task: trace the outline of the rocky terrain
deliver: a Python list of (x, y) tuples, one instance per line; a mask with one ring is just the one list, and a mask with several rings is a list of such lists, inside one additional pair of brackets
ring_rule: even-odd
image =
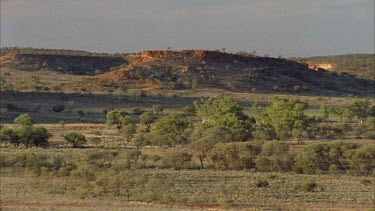
[(256, 90), (264, 92), (271, 92), (275, 91), (282, 92), (329, 93), (335, 92), (350, 93), (369, 93), (372, 82), (371, 81), (341, 76), (333, 72), (320, 68), (309, 68), (308, 64), (300, 63), (285, 59), (253, 56), (252, 57), (226, 53), (217, 51), (191, 50), (185, 50), (181, 51), (145, 51), (138, 55), (136, 59), (128, 65), (120, 67), (113, 71), (97, 76), (99, 80), (109, 81), (113, 81), (120, 84), (128, 81), (141, 81), (171, 89), (188, 89), (196, 87), (211, 87), (248, 92)]

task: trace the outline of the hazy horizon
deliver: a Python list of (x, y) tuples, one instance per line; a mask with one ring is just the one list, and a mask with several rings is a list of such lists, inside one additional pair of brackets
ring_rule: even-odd
[(268, 54), (272, 56), (281, 55), (285, 57), (300, 56), (317, 56), (356, 53), (374, 53), (374, 0), (333, 0), (329, 1), (319, 0), (314, 1), (306, 0), (285, 0), (281, 1), (269, 0), (235, 0), (231, 1), (217, 0), (193, 0), (189, 1), (177, 0), (161, 0), (157, 1), (143, 0), (126, 1), (118, 0), (101, 1), (87, 0), (72, 1), (66, 0), (59, 1), (37, 0), (1, 0), (1, 47), (24, 47), (70, 49), (97, 52), (117, 53), (138, 52), (145, 50), (166, 49), (171, 46), (172, 50), (193, 49), (208, 49), (212, 50), (226, 48), (228, 52), (247, 51), (256, 51), (258, 55)]

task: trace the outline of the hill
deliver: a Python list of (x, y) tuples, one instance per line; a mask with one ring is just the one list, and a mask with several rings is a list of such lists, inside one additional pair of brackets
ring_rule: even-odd
[(77, 75), (93, 75), (109, 71), (113, 67), (122, 65), (127, 63), (123, 55), (117, 54), (113, 54), (93, 53), (82, 51), (46, 49), (42, 49), (24, 48), (20, 49), (16, 48), (2, 48), (1, 51), (0, 58), (1, 66), (14, 69), (26, 71), (35, 71), (44, 70), (55, 71)]
[(339, 73), (341, 75), (347, 75), (351, 74), (357, 77), (366, 79), (375, 80), (375, 54), (347, 54), (345, 55), (321, 56), (310, 57), (304, 58), (290, 58), (293, 60), (300, 62), (309, 64), (310, 66), (318, 68), (319, 67), (332, 71)]
[(216, 51), (192, 50), (184, 50), (182, 51), (145, 51), (138, 55), (136, 59), (127, 66), (123, 66), (113, 71), (97, 76), (100, 80), (115, 82), (119, 84), (125, 84), (134, 81), (142, 82), (146, 85), (151, 86), (172, 89), (189, 89), (198, 87), (211, 88), (217, 88), (243, 92), (259, 91), (263, 92), (306, 93), (306, 94), (333, 93), (337, 92), (358, 94), (371, 92), (372, 81), (348, 77), (327, 71), (323, 69), (314, 70), (308, 67), (308, 65), (289, 60), (278, 58), (251, 56), (244, 56)]
[[(327, 62), (311, 62), (294, 58), (295, 61), (281, 58), (262, 57), (249, 54), (234, 54), (217, 51), (201, 50), (161, 51), (145, 51), (140, 53), (122, 54), (116, 54), (94, 53), (83, 51), (51, 49), (16, 48), (1, 48), (0, 59), (2, 70), (1, 78), (4, 88), (19, 91), (30, 91), (36, 87), (41, 90), (72, 92), (83, 90), (100, 94), (103, 90), (112, 91), (119, 89), (131, 90), (176, 90), (183, 91), (203, 89), (208, 90), (219, 90), (244, 93), (252, 93), (320, 95), (344, 96), (348, 94), (369, 96), (373, 94), (374, 81), (363, 79), (359, 79), (349, 74), (337, 73), (336, 69), (342, 66), (338, 64)], [(362, 66), (370, 67), (374, 64), (367, 58)], [(35, 79), (41, 82), (36, 84)], [(65, 78), (63, 82), (59, 79)]]

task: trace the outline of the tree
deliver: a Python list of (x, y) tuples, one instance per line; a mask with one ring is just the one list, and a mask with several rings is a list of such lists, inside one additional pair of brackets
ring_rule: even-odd
[(164, 108), (165, 107), (159, 104), (156, 105), (154, 105), (153, 104), (152, 109), (155, 113), (159, 113), (163, 112)]
[(368, 146), (363, 146), (360, 148), (354, 151), (347, 153), (350, 160), (351, 167), (354, 169), (357, 174), (361, 175), (365, 175), (367, 176), (374, 172), (375, 166), (374, 159), (375, 161), (375, 147), (371, 145), (366, 145)]
[(266, 113), (265, 117), (264, 122), (269, 123), (275, 130), (279, 138), (290, 138), (292, 134), (293, 129), (306, 129), (309, 124), (309, 120), (303, 112), (306, 107), (304, 103), (300, 102), (295, 99), (285, 99), (273, 98), (272, 105), (266, 109)]
[(140, 134), (136, 134), (132, 140), (132, 144), (136, 146), (137, 148), (137, 149), (143, 146), (145, 146), (149, 144), (150, 144), (149, 140), (147, 139), (143, 133), (138, 133)]
[(238, 104), (238, 103), (230, 98), (226, 97), (226, 98), (215, 100), (210, 99), (208, 100), (195, 101), (194, 104), (198, 115), (202, 120), (202, 126), (206, 128), (212, 127), (216, 126), (226, 128), (232, 131), (236, 134), (236, 141), (240, 141), (248, 139), (251, 135), (253, 128), (253, 121), (247, 116), (243, 113), (242, 109)]
[(253, 155), (254, 155), (249, 149), (248, 151), (248, 147), (241, 146), (239, 143), (235, 143), (231, 142), (232, 143), (220, 143), (215, 145), (210, 154), (210, 157), (216, 168), (221, 169), (228, 170), (230, 169), (235, 170), (246, 169), (250, 167), (252, 163)]
[(289, 146), (285, 143), (281, 141), (271, 141), (264, 143), (262, 147), (261, 157), (258, 159), (257, 164), (258, 169), (262, 171), (290, 171), (294, 162), (293, 163), (293, 158), (289, 153)]
[(11, 129), (5, 128), (5, 127), (1, 129), (0, 134), (0, 138), (3, 140), (8, 141), (13, 144), (16, 145), (22, 144), (26, 146), (26, 147), (37, 146), (44, 146), (48, 144), (48, 140), (51, 136), (51, 134), (43, 127), (35, 127), (31, 125), (22, 125), (15, 130), (15, 131)]
[(128, 115), (128, 113), (123, 111), (114, 110), (107, 113), (107, 125), (112, 126), (110, 125), (115, 125), (117, 129), (119, 129), (124, 126), (130, 124), (132, 121), (131, 117), (126, 115)]
[(46, 128), (42, 127), (38, 127), (32, 126), (35, 122), (31, 116), (27, 114), (23, 114), (14, 119), (14, 122), (19, 125), (16, 130), (9, 129), (5, 127), (0, 130), (0, 136), (1, 140), (9, 141), (11, 143), (15, 145), (23, 144), (27, 147), (34, 146), (44, 146), (48, 144), (48, 140), (52, 135), (48, 132)]
[(192, 156), (190, 153), (182, 151), (183, 150), (175, 150), (168, 152), (168, 153), (165, 157), (161, 159), (161, 162), (164, 168), (168, 168), (172, 167), (176, 170), (183, 168), (189, 168), (192, 160)]
[(329, 118), (330, 112), (330, 108), (325, 105), (321, 105), (319, 109), (319, 116), (325, 121)]
[(28, 114), (21, 114), (21, 115), (14, 119), (14, 123), (21, 125), (26, 125), (33, 126), (31, 125), (35, 124), (35, 120)]
[(184, 133), (185, 129), (189, 126), (189, 122), (185, 119), (179, 118), (176, 116), (168, 116), (166, 117), (158, 120), (154, 125), (151, 131), (152, 135), (157, 139), (158, 139), (156, 144), (161, 145), (165, 145), (172, 146), (185, 143), (187, 140), (187, 138)]
[(137, 128), (135, 124), (131, 123), (123, 127), (120, 131), (120, 133), (124, 135), (126, 139), (127, 143), (128, 142), (133, 138), (135, 133), (136, 133)]
[(352, 116), (357, 117), (360, 121), (361, 124), (363, 124), (363, 120), (368, 117), (369, 113), (369, 108), (370, 102), (366, 99), (362, 100), (356, 99), (352, 104), (347, 107), (351, 112)]
[(140, 118), (140, 123), (143, 124), (149, 129), (151, 125), (152, 124), (156, 121), (158, 117), (153, 113), (151, 112), (146, 112), (142, 114)]
[(214, 146), (218, 143), (223, 143), (230, 142), (232, 139), (232, 135), (231, 133), (228, 129), (219, 127), (215, 127), (207, 128), (197, 126), (191, 134), (190, 137), (191, 140), (190, 147), (192, 151), (193, 155), (194, 155), (199, 159), (200, 163), (200, 168), (203, 169), (204, 167), (204, 162)]
[(65, 135), (64, 134), (64, 138), (68, 143), (72, 144), (73, 148), (80, 146), (86, 143), (87, 141), (85, 136), (84, 135), (73, 132), (69, 133)]
[(13, 130), (6, 127), (2, 127), (0, 131), (0, 141), (3, 142), (8, 142), (12, 144), (17, 145), (19, 144), (19, 138), (17, 133)]
[(343, 165), (343, 161), (344, 155), (348, 152), (357, 148), (357, 145), (349, 142), (333, 142), (329, 143), (318, 143), (309, 145), (304, 148), (302, 152), (298, 154), (295, 158), (295, 163), (294, 168), (298, 173), (302, 173), (313, 174), (318, 173), (322, 171), (328, 171), (330, 166), (334, 164), (337, 165), (341, 168), (345, 168), (345, 165)]

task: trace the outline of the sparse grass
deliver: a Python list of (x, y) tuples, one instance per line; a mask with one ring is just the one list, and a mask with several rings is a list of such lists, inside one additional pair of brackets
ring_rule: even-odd
[[(330, 207), (350, 209), (358, 209), (371, 208), (374, 202), (373, 187), (369, 186), (358, 186), (358, 179), (350, 176), (345, 176), (337, 177), (329, 175), (300, 175), (289, 173), (274, 173), (278, 177), (272, 180), (272, 185), (268, 188), (254, 188), (249, 187), (249, 183), (254, 183), (258, 178), (265, 177), (267, 173), (254, 173), (243, 171), (186, 170), (181, 171), (167, 170), (144, 170), (147, 174), (158, 173), (164, 175), (168, 180), (174, 184), (171, 189), (174, 199), (187, 199), (174, 202), (175, 206), (196, 205), (202, 204), (219, 206), (225, 208), (235, 206), (239, 208), (252, 207), (255, 205), (260, 208), (272, 207), (273, 208), (323, 208)], [(96, 206), (100, 207), (107, 206), (114, 203), (115, 207), (123, 205), (129, 206), (130, 202), (122, 196), (115, 197), (111, 196), (101, 196), (99, 200), (89, 193), (87, 187), (72, 188), (69, 180), (60, 178), (33, 178), (21, 176), (16, 170), (6, 169), (2, 169), (1, 197), (3, 206), (17, 204), (21, 206), (36, 204), (39, 205), (74, 207)], [(295, 191), (294, 188), (299, 182), (308, 180), (313, 180), (318, 182), (320, 186), (325, 187), (324, 190), (318, 189), (313, 192)], [(239, 190), (231, 194), (231, 198), (223, 198), (222, 191), (222, 183), (239, 186)], [(365, 178), (373, 182), (374, 178)]]

